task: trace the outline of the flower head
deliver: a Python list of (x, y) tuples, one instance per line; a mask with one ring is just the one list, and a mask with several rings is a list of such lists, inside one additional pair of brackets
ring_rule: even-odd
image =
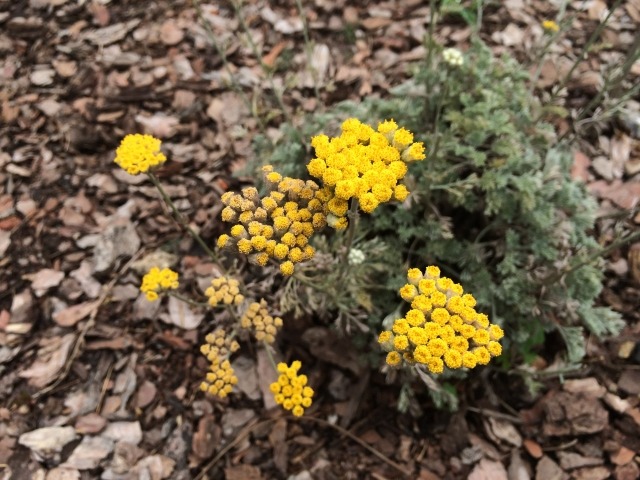
[(250, 304), (242, 317), (240, 322), (243, 329), (252, 329), (256, 340), (265, 342), (271, 344), (275, 341), (275, 336), (278, 330), (283, 324), (281, 317), (272, 317), (267, 309), (267, 302), (263, 299), (259, 302), (254, 302)]
[(465, 368), (473, 368), (477, 365), (486, 365), (492, 357), (500, 356), (503, 348), (498, 341), (503, 337), (504, 333), (500, 327), (490, 323), (487, 315), (475, 311), (476, 299), (470, 294), (464, 294), (463, 288), (446, 277), (441, 277), (439, 267), (430, 266), (423, 272), (414, 268), (409, 269), (407, 275), (408, 283), (399, 290), (400, 296), (412, 306), (405, 316), (395, 320), (390, 331), (382, 331), (378, 341), (387, 353), (386, 363), (391, 366), (398, 366), (404, 361), (408, 366), (417, 363), (422, 364), (433, 374), (442, 373), (445, 366), (450, 369)]
[(175, 272), (168, 268), (160, 269), (156, 267), (152, 267), (149, 271), (143, 278), (140, 288), (140, 291), (144, 293), (148, 301), (154, 301), (158, 299), (160, 294), (168, 290), (173, 290), (178, 288), (179, 284), (178, 280), (179, 276), (177, 272)]
[(555, 21), (551, 20), (546, 20), (542, 22), (542, 27), (545, 31), (555, 33), (559, 31), (560, 29), (559, 25)]
[(153, 136), (145, 134), (131, 134), (125, 136), (120, 145), (116, 151), (115, 163), (131, 175), (135, 175), (146, 172), (151, 168), (166, 162), (166, 156), (160, 151), (161, 141)]
[(244, 297), (239, 290), (239, 281), (233, 278), (221, 277), (212, 279), (211, 286), (205, 290), (205, 294), (208, 298), (208, 302), (210, 306), (214, 307), (221, 303), (228, 305), (239, 305), (243, 302)]
[(451, 66), (456, 67), (463, 65), (464, 61), (462, 53), (460, 50), (453, 48), (446, 48), (442, 53), (443, 58), (445, 62)]
[(306, 376), (297, 374), (302, 364), (298, 361), (294, 361), (290, 366), (282, 362), (277, 365), (277, 370), (280, 374), (277, 381), (270, 384), (270, 390), (274, 395), (275, 402), (285, 409), (291, 411), (294, 416), (302, 416), (305, 409), (311, 406), (314, 393), (313, 389), (306, 384), (308, 380)]

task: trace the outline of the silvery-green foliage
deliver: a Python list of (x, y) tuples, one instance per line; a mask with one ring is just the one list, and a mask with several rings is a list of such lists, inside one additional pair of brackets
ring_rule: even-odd
[[(306, 144), (317, 133), (338, 134), (341, 121), (352, 116), (375, 126), (378, 121), (391, 118), (414, 133), (416, 139), (427, 145), (427, 160), (413, 164), (405, 181), (412, 194), (404, 204), (380, 207), (372, 216), (362, 216), (362, 225), (366, 238), (377, 238), (394, 251), (403, 253), (406, 262), (378, 277), (392, 287), (400, 286), (407, 266), (422, 267), (433, 263), (475, 295), (481, 310), (506, 329), (504, 364), (528, 360), (549, 331), (557, 331), (567, 344), (566, 357), (571, 362), (579, 361), (584, 354), (584, 327), (599, 337), (619, 332), (622, 324), (619, 316), (607, 308), (593, 307), (602, 285), (602, 270), (597, 261), (588, 261), (599, 246), (589, 234), (595, 220), (596, 203), (569, 174), (573, 157), (570, 145), (557, 143), (552, 126), (536, 120), (539, 110), (536, 100), (529, 95), (527, 81), (530, 75), (511, 58), (496, 58), (480, 41), (474, 41), (462, 64), (454, 68), (442, 62), (433, 65), (419, 64), (412, 79), (393, 90), (391, 98), (371, 98), (361, 103), (344, 102), (323, 113), (309, 116), (301, 126)], [(278, 146), (267, 156), (263, 150), (259, 156), (287, 174), (306, 178), (305, 164), (314, 154), (303, 144), (292, 145), (294, 137), (286, 131)], [(393, 311), (398, 304), (376, 304), (378, 312)], [(384, 314), (370, 316), (378, 322)], [(438, 62), (437, 51), (431, 57)]]

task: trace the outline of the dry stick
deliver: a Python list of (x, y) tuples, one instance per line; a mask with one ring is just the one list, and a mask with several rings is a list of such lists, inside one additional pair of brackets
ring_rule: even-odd
[(226, 72), (229, 76), (232, 88), (241, 98), (247, 108), (258, 123), (262, 133), (266, 131), (266, 126), (262, 118), (257, 113), (253, 107), (246, 94), (235, 81), (235, 78), (225, 53), (216, 40), (216, 38), (209, 22), (204, 15), (199, 0), (191, 0), (196, 11), (198, 18), (203, 25), (209, 41), (213, 45), (221, 59)]
[(247, 426), (212, 459), (195, 478), (194, 480), (201, 480), (207, 473), (229, 450), (239, 443), (250, 434), (252, 430), (274, 422), (281, 418), (299, 420), (307, 420), (315, 422), (326, 427), (332, 428), (355, 442), (364, 448), (384, 462), (408, 477), (413, 474), (407, 470), (347, 430), (322, 419), (313, 417), (301, 417), (279, 416), (278, 417), (260, 422), (255, 422)]
[(299, 420), (307, 420), (315, 422), (327, 427), (332, 428), (345, 436), (346, 436), (364, 448), (390, 466), (407, 476), (411, 476), (413, 474), (408, 471), (373, 447), (368, 444), (344, 428), (319, 418), (311, 417), (299, 417)]
[(324, 105), (321, 100), (318, 82), (318, 73), (312, 64), (312, 46), (310, 40), (307, 21), (301, 1), (302, 0), (296, 0), (296, 3), (303, 26), (303, 34), (307, 59), (307, 66), (312, 76), (314, 92), (322, 110), (324, 109)]
[(36, 400), (50, 392), (54, 389), (66, 378), (70, 371), (73, 363), (79, 355), (84, 343), (84, 340), (90, 328), (94, 326), (99, 309), (103, 303), (105, 303), (115, 285), (120, 278), (142, 254), (143, 250), (141, 249), (136, 252), (124, 266), (116, 273), (114, 277), (104, 289), (90, 313), (89, 318), (83, 327), (78, 337), (75, 342), (74, 347), (71, 354), (66, 361), (62, 372), (53, 383), (34, 394), (33, 399)]
[(293, 128), (298, 140), (301, 140), (302, 136), (294, 124), (291, 116), (284, 103), (281, 91), (276, 88), (273, 78), (267, 65), (263, 62), (262, 57), (247, 25), (243, 16), (240, 4), (238, 0), (231, 0), (231, 3), (235, 11), (241, 26), (248, 40), (250, 47), (269, 83), (269, 85), (273, 92), (277, 102), (284, 115), (285, 119)]

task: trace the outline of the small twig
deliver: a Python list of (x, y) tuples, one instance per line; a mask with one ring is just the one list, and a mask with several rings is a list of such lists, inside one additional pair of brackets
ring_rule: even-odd
[(517, 424), (521, 424), (523, 423), (521, 419), (512, 415), (507, 414), (500, 412), (482, 408), (471, 407), (467, 407), (467, 410), (472, 411), (470, 412), (478, 413), (482, 415), (500, 419), (506, 420), (512, 423)]
[(229, 451), (247, 437), (253, 430), (274, 422), (279, 418), (268, 419), (260, 422), (255, 420), (240, 431), (236, 437), (223, 447), (220, 451), (209, 463), (204, 466), (198, 475), (193, 480), (202, 480), (208, 472), (211, 469), (215, 466), (217, 462), (225, 456), (228, 451)]
[(143, 250), (141, 249), (133, 255), (125, 265), (116, 273), (114, 277), (103, 290), (94, 307), (90, 313), (89, 319), (85, 323), (76, 340), (73, 349), (66, 362), (61, 373), (53, 383), (34, 394), (32, 399), (37, 400), (54, 389), (66, 378), (70, 371), (73, 363), (78, 357), (83, 346), (85, 338), (88, 332), (95, 324), (98, 312), (100, 308), (107, 300), (120, 277), (128, 271), (130, 267), (142, 254)]
[(101, 410), (103, 403), (105, 397), (107, 392), (109, 383), (115, 364), (112, 362), (109, 366), (107, 373), (103, 382), (99, 398), (96, 407), (95, 412), (99, 414)]
[(344, 428), (319, 418), (308, 416), (298, 417), (298, 420), (305, 420), (315, 422), (327, 427), (332, 428), (355, 442), (387, 464), (408, 477), (413, 476), (412, 472), (408, 471), (403, 467), (392, 460), (373, 447), (356, 436)]

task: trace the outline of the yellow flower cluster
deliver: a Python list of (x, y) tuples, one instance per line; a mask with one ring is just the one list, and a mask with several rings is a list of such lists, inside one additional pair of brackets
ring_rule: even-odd
[(380, 123), (376, 130), (354, 118), (349, 118), (343, 122), (341, 136), (331, 138), (324, 135), (313, 136), (311, 144), (315, 150), (316, 157), (308, 163), (307, 168), (310, 175), (321, 180), (328, 213), (326, 222), (335, 229), (345, 229), (348, 223), (346, 216), (349, 199), (357, 198), (361, 210), (366, 213), (371, 213), (382, 203), (393, 200), (404, 201), (409, 194), (405, 185), (399, 183), (407, 172), (407, 163), (425, 159), (423, 142), (414, 143), (412, 133), (390, 120)]
[(463, 287), (446, 277), (441, 277), (439, 267), (429, 266), (424, 273), (415, 268), (409, 269), (407, 275), (408, 283), (399, 290), (400, 296), (412, 306), (403, 318), (395, 320), (391, 331), (384, 331), (380, 333), (378, 341), (387, 352), (386, 363), (392, 366), (398, 366), (403, 362), (409, 365), (417, 363), (425, 365), (434, 374), (442, 373), (445, 365), (449, 368), (473, 368), (477, 365), (487, 365), (492, 357), (499, 356), (502, 352), (502, 346), (498, 341), (505, 335), (499, 325), (491, 324), (487, 316), (475, 311), (476, 299), (470, 294), (464, 294)]
[(210, 306), (214, 307), (221, 303), (227, 305), (239, 305), (244, 301), (244, 297), (239, 290), (239, 281), (235, 279), (223, 277), (219, 277), (211, 280), (211, 286), (205, 290), (205, 295), (209, 298), (208, 302)]
[(547, 31), (555, 33), (559, 31), (560, 28), (556, 21), (550, 20), (546, 20), (542, 22), (542, 28)]
[(129, 134), (124, 137), (116, 151), (115, 163), (131, 175), (135, 175), (146, 172), (151, 168), (166, 162), (166, 158), (164, 154), (160, 152), (161, 141), (153, 136), (145, 134)]
[(285, 410), (290, 410), (294, 416), (302, 416), (305, 408), (309, 408), (311, 406), (314, 393), (313, 389), (307, 385), (307, 378), (305, 374), (298, 375), (298, 371), (301, 367), (301, 361), (294, 361), (290, 366), (282, 362), (277, 365), (277, 370), (280, 374), (277, 381), (270, 385), (270, 389), (277, 404), (282, 405)]
[(152, 267), (144, 276), (139, 290), (144, 293), (148, 301), (154, 301), (159, 298), (159, 294), (166, 290), (173, 289), (177, 289), (179, 285), (178, 278), (179, 278), (178, 273), (166, 268), (160, 269), (156, 267)]
[(266, 300), (262, 299), (260, 303), (256, 302), (251, 303), (241, 319), (241, 327), (245, 329), (253, 329), (256, 340), (260, 341), (264, 341), (270, 344), (274, 343), (277, 330), (284, 324), (280, 317), (273, 317), (268, 313)]
[(224, 398), (232, 391), (233, 385), (237, 384), (238, 380), (234, 373), (228, 358), (230, 354), (238, 350), (239, 346), (238, 342), (226, 336), (226, 332), (222, 329), (218, 329), (205, 337), (205, 343), (201, 347), (201, 353), (211, 362), (210, 366), (210, 370), (206, 375), (205, 381), (201, 382), (200, 389), (203, 391)]
[(263, 171), (271, 193), (261, 199), (256, 188), (250, 187), (243, 189), (241, 194), (226, 192), (221, 199), (226, 206), (222, 211), (222, 221), (235, 223), (228, 234), (221, 235), (218, 240), (218, 248), (235, 248), (241, 253), (248, 256), (253, 263), (263, 266), (271, 259), (280, 263), (280, 272), (285, 275), (291, 275), (294, 270), (294, 264), (310, 259), (315, 254), (315, 250), (308, 242), (312, 234), (326, 225), (325, 200), (323, 193), (315, 182), (283, 177), (270, 166), (264, 166)]

